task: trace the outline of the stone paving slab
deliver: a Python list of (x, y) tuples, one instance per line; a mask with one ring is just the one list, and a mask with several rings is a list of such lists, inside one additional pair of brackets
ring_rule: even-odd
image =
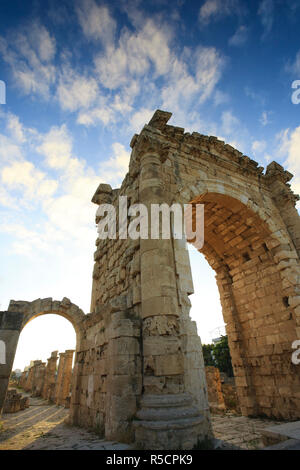
[(0, 429), (0, 450), (127, 450), (131, 448), (130, 446), (112, 441), (106, 441), (93, 432), (77, 427), (67, 425), (66, 420), (69, 414), (69, 410), (62, 407), (51, 404), (40, 398), (30, 398), (30, 407), (23, 411), (20, 411), (14, 414), (4, 414), (2, 417), (2, 426)]
[(218, 441), (218, 448), (223, 449), (229, 449), (250, 450), (263, 449), (265, 445), (262, 438), (262, 431), (272, 423), (275, 428), (283, 422), (268, 420), (270, 419), (256, 418), (252, 418), (241, 416), (231, 413), (211, 415), (213, 432), (215, 437)]
[[(34, 450), (128, 450), (132, 448), (128, 445), (102, 439), (95, 433), (82, 428), (68, 425), (66, 420), (70, 411), (60, 406), (52, 405), (41, 398), (34, 398), (30, 397), (30, 407), (14, 414), (3, 415), (3, 425), (0, 429), (0, 450), (19, 450), (23, 449)], [(250, 450), (265, 448), (262, 438), (262, 431), (270, 427), (272, 422), (272, 429), (278, 430), (290, 423), (274, 422), (267, 419), (253, 419), (230, 413), (222, 415), (212, 415), (212, 425), (217, 449)], [(295, 446), (296, 442), (291, 442), (290, 446)], [(295, 430), (298, 427), (294, 424)]]
[(262, 450), (300, 450), (300, 440), (294, 439), (289, 439), (287, 440), (271, 446), (266, 447)]
[(278, 437), (300, 440), (300, 421), (293, 421), (295, 422), (290, 422), (286, 423), (276, 426), (270, 426), (263, 430), (263, 434), (266, 436), (275, 438)]

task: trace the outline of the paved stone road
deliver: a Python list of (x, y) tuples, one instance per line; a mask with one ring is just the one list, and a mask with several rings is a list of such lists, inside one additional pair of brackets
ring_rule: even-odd
[[(102, 440), (94, 433), (81, 428), (70, 426), (65, 423), (69, 410), (58, 406), (49, 404), (41, 398), (30, 398), (30, 407), (15, 414), (4, 414), (2, 418), (3, 425), (0, 429), (0, 450), (69, 450), (79, 450), (83, 449), (98, 450), (122, 450), (131, 449), (128, 445)], [(216, 415), (212, 416), (213, 431), (216, 438), (222, 440), (226, 448), (247, 449), (258, 449), (263, 448), (260, 431), (265, 427), (276, 424), (276, 422), (262, 419), (251, 419), (229, 413), (225, 415)]]
[(30, 398), (30, 407), (24, 410), (14, 414), (4, 414), (2, 418), (2, 429), (0, 429), (0, 450), (80, 450), (84, 449), (91, 450), (122, 450), (131, 449), (128, 445), (112, 442), (104, 441), (95, 434), (81, 428), (68, 426), (65, 422), (69, 412), (67, 409), (54, 405), (50, 405), (44, 400), (40, 398)]
[(257, 419), (240, 416), (230, 413), (223, 415), (212, 415), (212, 424), (215, 438), (222, 440), (226, 444), (230, 447), (238, 449), (250, 450), (261, 449), (264, 447), (262, 440), (261, 430), (272, 425), (283, 424), (279, 422), (268, 419), (263, 419), (261, 418)]

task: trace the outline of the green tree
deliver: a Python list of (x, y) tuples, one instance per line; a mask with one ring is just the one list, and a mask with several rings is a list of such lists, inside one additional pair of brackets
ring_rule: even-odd
[(225, 373), (230, 377), (234, 376), (233, 375), (233, 371), (230, 353), (228, 343), (228, 337), (226, 336), (222, 336), (220, 341), (213, 346), (213, 354), (216, 365), (220, 371)]
[(204, 362), (205, 366), (215, 366), (216, 368), (216, 364), (213, 355), (214, 344), (205, 344), (202, 346)]

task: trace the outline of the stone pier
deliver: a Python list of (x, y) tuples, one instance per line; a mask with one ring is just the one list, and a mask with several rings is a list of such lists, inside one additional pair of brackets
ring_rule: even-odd
[(45, 372), (46, 368), (46, 364), (39, 360), (40, 361), (34, 361), (34, 362), (33, 383), (31, 388), (32, 396), (36, 397), (41, 396), (44, 383)]
[(69, 407), (70, 405), (70, 391), (72, 375), (72, 365), (74, 350), (67, 350), (63, 353), (60, 353), (60, 356), (58, 370), (56, 381), (55, 396), (55, 402), (57, 405), (61, 405)]
[(17, 346), (21, 329), (22, 329), (23, 315), (21, 312), (15, 312), (13, 311), (9, 312), (0, 312), (0, 336), (1, 350), (0, 375), (0, 415), (1, 415), (6, 396), (10, 376)]
[(58, 351), (53, 351), (50, 358), (48, 358), (47, 363), (46, 369), (45, 373), (44, 384), (42, 391), (42, 397), (47, 400), (52, 401), (56, 400), (55, 399), (55, 390), (56, 374), (56, 370), (58, 355), (57, 357)]

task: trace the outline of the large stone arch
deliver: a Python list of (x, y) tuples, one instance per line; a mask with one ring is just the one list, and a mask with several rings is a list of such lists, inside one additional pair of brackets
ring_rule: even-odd
[[(265, 209), (252, 201), (250, 205), (243, 193), (238, 195), (229, 190), (220, 192), (206, 192), (195, 198), (194, 191), (190, 193), (190, 201), (203, 203), (205, 208), (205, 241), (201, 251), (215, 272), (232, 357), (236, 383), (241, 409), (244, 415), (265, 415), (278, 418), (293, 419), (297, 411), (294, 400), (298, 400), (293, 377), (298, 371), (291, 361), (291, 345), (297, 336), (297, 314), (294, 309), (296, 300), (294, 286), (291, 282), (291, 275), (297, 283), (299, 274), (299, 267), (294, 263), (298, 257), (293, 242), (285, 230), (280, 217), (276, 218)], [(286, 390), (290, 382), (290, 395)]]
[[(149, 210), (152, 203), (204, 203), (206, 235), (201, 250), (216, 273), (224, 317), (229, 338), (241, 408), (244, 415), (262, 414), (282, 418), (300, 418), (300, 366), (292, 363), (293, 341), (300, 339), (300, 220), (295, 204), (298, 198), (291, 190), (289, 183), (292, 175), (274, 161), (264, 171), (256, 162), (213, 136), (185, 133), (184, 129), (166, 124), (172, 114), (158, 110), (139, 135), (133, 136), (129, 171), (119, 189), (101, 183), (91, 201), (97, 205), (111, 203), (119, 215), (119, 196), (127, 197), (127, 204), (143, 203)], [(134, 239), (124, 237), (96, 240), (90, 313), (85, 315), (65, 299), (59, 304), (49, 298), (31, 303), (12, 302), (8, 312), (1, 312), (0, 340), (16, 342), (21, 328), (35, 316), (49, 312), (61, 314), (72, 321), (79, 337), (75, 363), (76, 383), (72, 389), (71, 422), (78, 425), (97, 428), (106, 438), (126, 442), (135, 442), (140, 447), (155, 449), (191, 449), (200, 440), (211, 435), (210, 419), (201, 342), (195, 322), (191, 321), (189, 294), (194, 293), (186, 242), (171, 235), (170, 239)], [(5, 370), (0, 363), (0, 376), (5, 377)]]
[[(205, 207), (205, 242), (202, 251), (215, 271), (232, 353), (237, 386), (243, 415), (262, 414), (286, 419), (300, 417), (300, 403), (298, 393), (300, 382), (297, 366), (292, 363), (292, 344), (300, 335), (299, 257), (300, 249), (300, 219), (295, 206), (298, 197), (292, 193), (288, 182), (293, 176), (273, 161), (265, 170), (254, 161), (237, 150), (214, 137), (196, 133), (185, 133), (184, 129), (166, 124), (172, 114), (157, 110), (149, 123), (131, 141), (132, 151), (128, 173), (119, 189), (113, 189), (108, 185), (100, 185), (92, 200), (95, 204), (110, 203), (118, 207), (118, 196), (127, 196), (129, 205), (139, 202), (149, 207), (154, 203), (181, 204), (202, 202)], [(127, 377), (122, 376), (122, 384), (136, 397), (134, 409), (138, 420), (132, 422), (132, 415), (125, 416), (126, 396), (115, 391), (109, 396), (114, 410), (111, 416), (116, 432), (111, 435), (121, 439), (125, 423), (133, 422), (138, 445), (154, 448), (187, 448), (210, 433), (209, 415), (201, 345), (194, 322), (189, 317), (190, 304), (189, 297), (193, 290), (188, 253), (182, 240), (97, 240), (96, 245), (91, 310), (100, 311), (112, 302), (120, 302), (121, 296), (127, 299), (120, 310), (140, 320), (140, 336), (131, 357), (142, 357), (141, 372), (127, 369)], [(109, 380), (120, 381), (118, 366)], [(141, 386), (134, 390), (130, 384), (135, 380), (141, 380)], [(109, 312), (105, 321), (110, 324)]]
[[(83, 333), (83, 322), (85, 318), (85, 314), (78, 306), (74, 304), (66, 297), (61, 301), (52, 300), (52, 298), (46, 298), (44, 299), (37, 299), (31, 302), (27, 301), (17, 301), (11, 300), (7, 312), (0, 312), (0, 338), (5, 345), (5, 363), (0, 365), (0, 410), (2, 410), (5, 398), (9, 380), (14, 360), (18, 342), (21, 331), (30, 321), (39, 316), (49, 314), (56, 314), (62, 316), (70, 321), (76, 333), (76, 353), (80, 350)], [(73, 389), (76, 390), (78, 378), (76, 368), (73, 377)]]

